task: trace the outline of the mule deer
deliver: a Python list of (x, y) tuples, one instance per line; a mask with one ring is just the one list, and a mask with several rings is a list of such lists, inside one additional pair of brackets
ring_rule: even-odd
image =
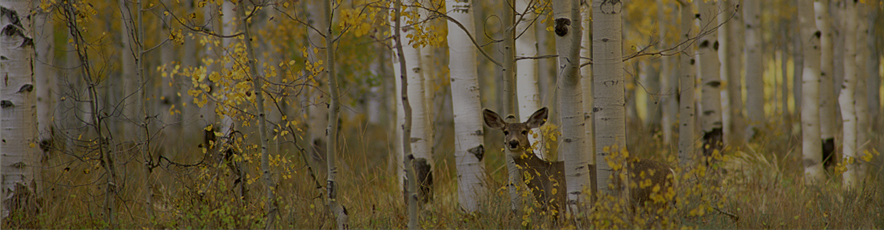
[[(502, 130), (505, 136), (504, 144), (509, 151), (522, 176), (528, 175), (524, 181), (531, 191), (536, 200), (541, 203), (543, 207), (561, 212), (566, 200), (566, 183), (564, 173), (564, 163), (560, 161), (549, 161), (541, 159), (532, 153), (531, 144), (528, 138), (529, 130), (540, 127), (545, 123), (548, 116), (548, 109), (543, 107), (532, 114), (527, 121), (520, 123), (508, 123), (496, 113), (487, 109), (482, 110), (485, 124), (491, 128)], [(672, 183), (672, 169), (662, 163), (650, 160), (644, 160), (632, 157), (626, 160), (630, 180), (635, 182), (637, 188), (630, 188), (630, 196), (633, 204), (643, 205), (647, 202), (652, 202), (651, 198), (654, 188), (658, 186), (659, 191), (665, 191)], [(589, 164), (590, 177), (594, 179), (596, 174), (594, 166)], [(507, 118), (513, 118), (512, 114)]]

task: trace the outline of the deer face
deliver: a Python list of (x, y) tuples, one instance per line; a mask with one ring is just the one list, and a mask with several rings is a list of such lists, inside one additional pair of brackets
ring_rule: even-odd
[[(531, 143), (528, 138), (529, 130), (535, 128), (542, 126), (546, 121), (548, 114), (548, 109), (544, 107), (535, 112), (526, 122), (520, 123), (508, 123), (496, 113), (490, 110), (486, 109), (483, 110), (483, 117), (486, 125), (487, 125), (491, 128), (498, 129), (504, 132), (505, 137), (504, 144), (515, 156), (519, 156), (524, 151), (530, 148)], [(515, 118), (511, 115), (506, 118), (511, 120)]]

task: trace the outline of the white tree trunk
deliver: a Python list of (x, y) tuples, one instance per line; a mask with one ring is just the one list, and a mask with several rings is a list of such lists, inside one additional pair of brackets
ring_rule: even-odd
[(555, 20), (556, 46), (558, 55), (558, 69), (559, 107), (561, 123), (562, 141), (560, 145), (560, 153), (564, 154), (565, 174), (567, 189), (568, 210), (573, 213), (583, 210), (584, 198), (583, 191), (588, 188), (589, 178), (587, 151), (585, 147), (585, 136), (581, 81), (579, 69), (580, 62), (579, 55), (581, 36), (581, 19), (579, 1), (575, 0), (558, 0), (553, 2), (553, 10)]
[[(404, 125), (401, 126), (403, 139), (412, 137), (411, 133), (412, 123), (412, 108), (409, 101), (408, 82), (408, 65), (403, 48), (402, 34), (403, 30), (401, 24), (402, 20), (401, 11), (401, 0), (398, 0), (393, 2), (395, 11), (393, 18), (396, 21), (393, 23), (394, 39), (394, 45), (398, 57), (400, 73), (399, 77), (402, 82), (400, 86), (402, 107), (404, 111)], [(407, 186), (406, 194), (408, 222), (406, 226), (410, 229), (418, 229), (417, 203), (416, 184), (416, 178), (413, 165), (414, 157), (412, 154), (412, 145), (403, 142), (403, 157), (406, 167), (404, 167), (407, 175), (407, 181), (411, 181)]]
[(597, 189), (600, 194), (617, 195), (619, 191), (612, 190), (609, 186), (613, 174), (612, 169), (605, 161), (605, 157), (610, 157), (613, 151), (622, 151), (626, 149), (625, 116), (625, 80), (623, 74), (624, 65), (622, 59), (622, 2), (616, 2), (601, 0), (594, 0), (592, 8), (593, 21), (592, 44), (593, 73), (594, 123), (596, 132), (595, 139)]
[[(409, 85), (407, 85), (409, 95), (407, 95), (411, 103), (418, 106), (412, 106), (412, 118), (414, 122), (411, 125), (411, 131), (410, 140), (412, 152), (416, 158), (424, 158), (428, 159), (429, 148), (425, 134), (426, 125), (423, 121), (425, 115), (424, 104), (424, 94), (421, 73), (421, 69), (420, 54), (419, 50), (408, 44), (406, 34), (413, 33), (413, 28), (409, 26), (404, 26), (401, 28), (403, 45), (402, 50), (406, 63), (405, 69), (410, 72), (407, 74)], [(400, 184), (404, 185), (405, 171), (405, 167), (403, 163), (403, 158), (396, 161), (400, 164), (399, 169)], [(395, 71), (400, 71), (398, 53), (391, 56), (394, 58), (393, 63)], [(398, 116), (397, 121), (400, 125), (396, 126), (401, 128), (405, 120), (404, 111), (400, 111), (402, 116)], [(397, 100), (398, 107), (403, 108), (401, 100)], [(404, 73), (396, 72), (396, 76), (400, 76)], [(397, 87), (397, 93), (401, 93), (400, 87)], [(402, 94), (397, 94), (397, 98), (402, 98)], [(396, 19), (391, 17), (391, 21)], [(397, 82), (397, 86), (402, 83)]]
[(0, 85), (0, 136), (3, 140), (0, 144), (0, 159), (2, 171), (2, 199), (0, 219), (4, 219), (13, 211), (35, 210), (35, 188), (40, 172), (37, 144), (36, 103), (36, 97), (33, 66), (34, 44), (29, 26), (31, 22), (29, 1), (7, 1), (0, 1), (0, 9), (3, 13), (0, 17), (0, 27), (3, 31), (0, 35), (0, 66), (0, 75), (4, 76), (4, 84)]
[[(416, 159), (426, 159), (426, 162), (430, 168), (429, 175), (431, 175), (434, 168), (434, 149), (435, 145), (434, 141), (435, 131), (434, 113), (435, 83), (435, 73), (438, 73), (433, 68), (435, 59), (433, 46), (425, 45), (420, 48), (420, 72), (421, 80), (417, 83), (421, 84), (423, 99), (421, 106), (423, 107), (423, 117), (414, 117), (422, 120), (418, 121), (423, 123), (423, 134), (421, 134), (425, 141), (423, 144), (424, 152), (415, 152)], [(422, 9), (418, 9), (421, 19), (429, 18), (429, 11)], [(413, 100), (411, 102), (417, 102)]]
[[(406, 56), (406, 66), (411, 67), (413, 62), (414, 67), (407, 70), (411, 71), (407, 74), (408, 80), (408, 96), (412, 111), (411, 138), (412, 153), (415, 159), (426, 159), (428, 163), (432, 161), (430, 140), (431, 138), (428, 134), (429, 128), (427, 122), (429, 119), (429, 115), (426, 110), (427, 100), (425, 96), (424, 80), (420, 53), (421, 49), (415, 48), (409, 45), (404, 45), (403, 49), (407, 50), (411, 49), (414, 50), (414, 57)], [(402, 32), (410, 33), (414, 28), (408, 27), (403, 27)], [(419, 193), (420, 201), (427, 194)], [(404, 51), (405, 54), (409, 54), (409, 51)], [(409, 40), (402, 39), (404, 42)], [(410, 9), (416, 10), (414, 7)]]
[(746, 105), (750, 127), (761, 127), (765, 121), (764, 104), (763, 61), (763, 52), (761, 48), (762, 39), (761, 22), (761, 1), (754, 1), (750, 0), (743, 3), (743, 17), (745, 24), (745, 71), (746, 77), (747, 99)]
[(460, 207), (467, 212), (474, 212), (479, 210), (479, 202), (487, 192), (487, 188), (483, 181), (485, 174), (485, 169), (483, 161), (485, 152), (483, 127), (481, 115), (480, 93), (478, 83), (476, 50), (466, 33), (474, 34), (474, 24), (471, 3), (453, 0), (446, 0), (448, 16), (459, 22), (467, 28), (466, 32), (460, 29), (455, 23), (448, 21), (449, 64), (455, 131), (455, 158), (458, 182), (458, 199)]
[[(881, 78), (879, 73), (880, 69), (880, 61), (881, 47), (878, 43), (878, 38), (876, 33), (880, 33), (881, 28), (874, 26), (869, 26), (869, 32), (864, 36), (867, 36), (867, 46), (871, 53), (865, 63), (859, 63), (865, 65), (867, 77), (868, 97), (869, 114), (871, 125), (868, 126), (873, 130), (875, 130), (881, 126), (882, 117), (880, 116), (881, 98), (880, 92)], [(878, 9), (879, 10), (870, 10), (867, 20), (869, 25), (875, 25), (882, 10)], [(879, 0), (868, 1), (867, 4), (874, 6), (880, 4)]]
[(856, 72), (857, 67), (856, 60), (857, 46), (856, 38), (857, 34), (856, 25), (857, 27), (856, 3), (852, 1), (845, 1), (846, 6), (845, 15), (846, 17), (844, 26), (845, 36), (845, 42), (844, 59), (838, 61), (843, 61), (844, 65), (844, 78), (841, 91), (839, 97), (839, 101), (842, 113), (843, 131), (843, 154), (842, 158), (847, 168), (843, 175), (843, 186), (848, 189), (853, 189), (858, 184), (856, 171), (858, 163), (857, 154), (857, 120), (854, 95), (856, 86)]
[[(679, 90), (680, 94), (679, 103), (679, 128), (678, 153), (679, 165), (686, 168), (694, 154), (695, 130), (695, 90), (696, 84), (695, 75), (695, 51), (692, 45), (685, 44), (680, 47), (688, 55), (679, 55), (679, 68), (677, 69), (679, 81)], [(688, 39), (694, 36), (693, 21), (694, 14), (692, 11), (692, 4), (685, 1), (680, 3), (680, 15), (681, 21), (680, 30), (680, 39)]]
[[(705, 156), (711, 156), (715, 150), (721, 151), (722, 145), (722, 124), (720, 92), (721, 88), (720, 68), (720, 64), (717, 53), (717, 33), (713, 31), (712, 33), (702, 37), (698, 43), (698, 47), (697, 60), (698, 60), (697, 71), (701, 80), (701, 106), (702, 110), (701, 117), (701, 126), (703, 133), (704, 140), (703, 151)], [(709, 2), (697, 1), (699, 12), (699, 24), (701, 28), (707, 28), (716, 25), (717, 21), (713, 20), (718, 12), (717, 2)]]
[(718, 24), (725, 24), (719, 28), (718, 38), (720, 43), (718, 55), (721, 62), (721, 68), (720, 70), (721, 78), (727, 82), (726, 98), (723, 94), (723, 100), (727, 99), (727, 107), (722, 109), (728, 112), (722, 114), (725, 126), (724, 135), (732, 146), (740, 146), (745, 140), (745, 122), (742, 114), (743, 108), (741, 74), (739, 63), (741, 58), (738, 51), (739, 43), (744, 39), (737, 39), (739, 28), (744, 26), (741, 20), (742, 16), (734, 15), (730, 18), (731, 14), (739, 1), (729, 0), (731, 1), (723, 1), (721, 6), (723, 14), (718, 16)]
[(822, 153), (819, 147), (821, 144), (820, 134), (818, 100), (819, 102), (819, 72), (818, 65), (811, 63), (818, 63), (820, 59), (820, 37), (816, 36), (819, 32), (814, 21), (814, 10), (813, 3), (809, 1), (799, 1), (798, 7), (800, 31), (803, 49), (804, 59), (808, 64), (804, 65), (802, 80), (803, 95), (802, 102), (803, 104), (801, 113), (802, 145), (802, 150), (804, 170), (804, 178), (806, 184), (817, 184), (823, 182), (825, 178), (824, 169), (822, 162)]
[[(855, 100), (856, 122), (857, 127), (856, 134), (856, 152), (857, 156), (862, 157), (869, 148), (871, 125), (869, 114), (868, 97), (868, 89), (867, 84), (869, 75), (866, 72), (866, 62), (869, 58), (871, 47), (865, 47), (867, 43), (869, 27), (867, 19), (868, 11), (873, 7), (865, 3), (861, 5), (857, 5), (855, 14), (857, 14), (856, 24), (855, 43), (859, 47), (864, 47), (856, 49), (855, 70), (855, 78), (856, 85), (854, 95)], [(856, 175), (860, 180), (864, 177), (867, 166), (865, 161), (857, 158)]]
[[(538, 110), (541, 106), (540, 95), (538, 90), (537, 59), (524, 59), (516, 62), (516, 79), (519, 115), (519, 121), (524, 121), (528, 119), (533, 112)], [(536, 2), (529, 0), (515, 0), (516, 6), (516, 19), (521, 19), (518, 23), (516, 29), (516, 56), (523, 57), (533, 57), (537, 55), (537, 46), (535, 25), (531, 23), (535, 18), (533, 9), (527, 10), (530, 4)], [(538, 135), (529, 135), (529, 141), (533, 144), (534, 154), (545, 160), (543, 137), (538, 133)]]
[[(503, 39), (498, 48), (503, 57), (501, 72), (502, 76), (498, 82), (502, 82), (501, 93), (500, 99), (503, 103), (503, 113), (509, 115), (514, 115), (513, 119), (507, 119), (507, 122), (518, 122), (514, 120), (519, 116), (519, 111), (517, 107), (517, 103), (515, 65), (515, 28), (509, 26), (503, 32)], [(515, 160), (511, 157), (506, 157), (506, 162), (508, 177), (507, 187), (510, 198), (512, 212), (517, 213), (522, 210), (522, 198), (519, 192), (519, 188), (522, 184), (523, 178), (515, 164)], [(515, 15), (514, 8), (504, 6), (501, 10), (501, 20), (503, 25), (515, 25)], [(508, 0), (503, 3), (506, 6), (514, 6), (515, 0)], [(509, 148), (505, 148), (504, 152), (506, 156), (511, 156), (512, 154)]]
[(833, 166), (835, 149), (834, 136), (836, 132), (835, 120), (836, 118), (836, 112), (835, 107), (837, 103), (834, 93), (833, 64), (834, 64), (833, 53), (833, 34), (831, 18), (829, 12), (829, 0), (814, 0), (815, 21), (816, 27), (820, 32), (820, 63), (819, 67), (820, 75), (819, 93), (820, 97), (819, 106), (821, 136), (822, 156), (825, 168)]
[(112, 109), (118, 106), (123, 109), (122, 118), (116, 118), (117, 134), (118, 140), (127, 140), (135, 137), (137, 130), (135, 123), (140, 123), (141, 111), (141, 99), (136, 92), (144, 89), (139, 89), (141, 80), (137, 75), (136, 56), (137, 38), (133, 37), (137, 35), (135, 20), (133, 16), (138, 9), (125, 0), (120, 0), (119, 2), (121, 17), (121, 49), (119, 53), (121, 60), (121, 75), (113, 77), (111, 81), (119, 83), (119, 85), (112, 85), (113, 95), (108, 95), (115, 99), (110, 101)]
[(35, 12), (33, 25), (35, 48), (34, 70), (37, 92), (36, 91), (37, 103), (38, 144), (42, 152), (42, 157), (49, 157), (50, 152), (53, 147), (54, 135), (56, 124), (54, 116), (56, 104), (56, 95), (59, 94), (56, 79), (58, 76), (56, 74), (54, 52), (54, 30), (50, 19), (48, 21), (50, 13), (37, 9)]
[[(662, 104), (662, 124), (663, 140), (664, 144), (668, 145), (672, 143), (672, 133), (674, 125), (677, 121), (678, 103), (677, 99), (678, 77), (673, 68), (678, 57), (674, 56), (661, 56), (660, 83), (660, 96)], [(671, 8), (673, 5), (664, 3), (664, 0), (655, 0), (658, 7), (658, 32), (660, 36), (660, 40), (659, 49), (664, 49), (670, 47), (672, 43), (671, 39), (673, 32), (669, 28), (676, 26), (677, 18), (666, 13), (665, 9)]]
[[(580, 68), (583, 104), (583, 119), (585, 123), (584, 128), (584, 147), (587, 152), (588, 161), (595, 167), (597, 165), (595, 153), (594, 140), (593, 114), (592, 110), (593, 106), (593, 86), (592, 65), (587, 65)], [(591, 11), (591, 5), (584, 2), (581, 11), (581, 23), (583, 27), (582, 40), (582, 45), (580, 57), (592, 58), (592, 41), (591, 32), (592, 24)], [(590, 202), (595, 202), (598, 193), (597, 189), (596, 178), (593, 178), (594, 172), (590, 172), (590, 184), (588, 185), (591, 195)]]

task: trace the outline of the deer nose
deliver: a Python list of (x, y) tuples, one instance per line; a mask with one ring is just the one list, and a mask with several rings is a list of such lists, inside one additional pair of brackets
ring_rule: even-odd
[(511, 150), (518, 149), (520, 144), (519, 141), (515, 140), (513, 140), (508, 142), (508, 145)]

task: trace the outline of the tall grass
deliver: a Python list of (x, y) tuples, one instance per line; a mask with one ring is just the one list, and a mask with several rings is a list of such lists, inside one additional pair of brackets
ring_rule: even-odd
[[(521, 191), (527, 202), (524, 209), (512, 212), (505, 186), (506, 174), (499, 136), (487, 135), (485, 157), (487, 194), (480, 194), (481, 211), (466, 214), (458, 207), (456, 172), (449, 124), (439, 124), (444, 130), (435, 150), (434, 198), (420, 209), (420, 227), (428, 229), (481, 228), (797, 228), (805, 229), (842, 228), (884, 228), (884, 188), (880, 163), (871, 164), (869, 178), (854, 191), (845, 191), (840, 184), (840, 176), (830, 170), (829, 180), (818, 186), (806, 186), (803, 181), (799, 138), (782, 123), (766, 126), (747, 146), (729, 146), (717, 156), (719, 160), (708, 168), (701, 165), (678, 171), (678, 186), (671, 192), (661, 191), (656, 199), (664, 206), (639, 206), (632, 211), (624, 201), (604, 195), (592, 209), (568, 214), (569, 220), (555, 222), (548, 211), (542, 210), (525, 189)], [(234, 189), (234, 176), (225, 162), (214, 155), (208, 163), (197, 167), (181, 167), (167, 164), (155, 169), (149, 178), (144, 175), (137, 147), (118, 152), (121, 175), (117, 203), (118, 228), (262, 228), (265, 214), (257, 157), (259, 153), (249, 138), (235, 146), (244, 153), (231, 159), (244, 162), (249, 173), (247, 197), (239, 197)], [(388, 130), (378, 126), (345, 126), (339, 160), (339, 202), (348, 208), (351, 228), (388, 229), (405, 228), (407, 220), (403, 196), (393, 167), (389, 167), (391, 152)], [(108, 228), (103, 216), (104, 174), (94, 156), (81, 157), (59, 154), (51, 157), (43, 171), (40, 194), (40, 211), (36, 216), (12, 215), (3, 224), (2, 228)], [(333, 218), (325, 208), (324, 189), (316, 187), (298, 150), (291, 147), (294, 140), (287, 140), (272, 162), (280, 211), (280, 217), (276, 228), (326, 229), (335, 227)], [(641, 130), (633, 129), (629, 141), (629, 154), (673, 163), (675, 150), (662, 143), (658, 135), (635, 135)], [(147, 179), (155, 184), (152, 191), (154, 219), (147, 219), (143, 189)], [(199, 150), (175, 153), (174, 159), (184, 162), (197, 162), (204, 154)], [(325, 185), (325, 172), (315, 169), (319, 185)], [(880, 134), (874, 141), (881, 144)]]

